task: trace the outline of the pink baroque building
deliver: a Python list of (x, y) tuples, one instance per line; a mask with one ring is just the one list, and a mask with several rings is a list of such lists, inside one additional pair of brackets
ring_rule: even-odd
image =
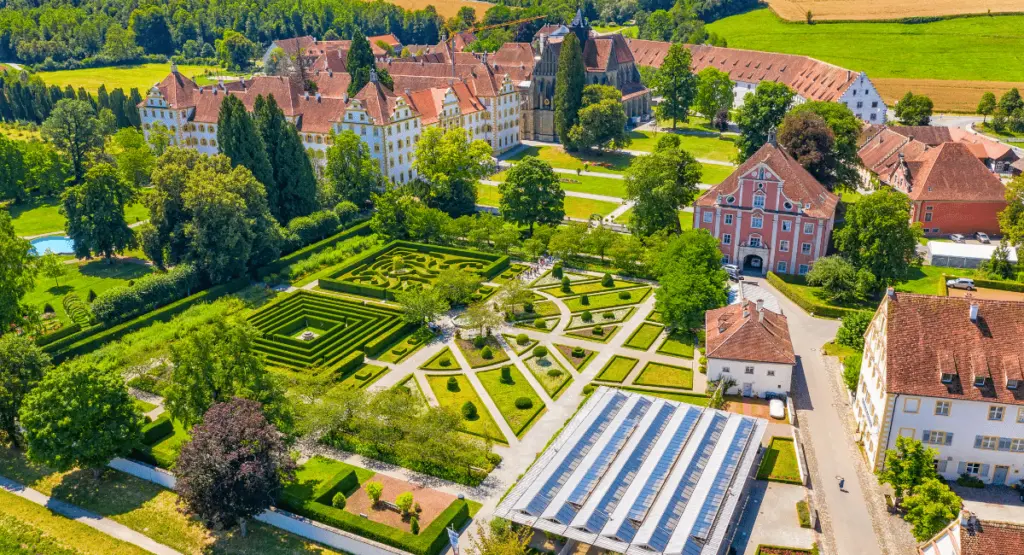
[(822, 185), (796, 161), (779, 148), (773, 138), (747, 160), (725, 180), (710, 189), (697, 200), (694, 211), (694, 228), (706, 229), (718, 239), (724, 263), (735, 264), (745, 271), (764, 276), (769, 270), (782, 274), (805, 274), (817, 259), (826, 254), (834, 224), (834, 218), (839, 199)]

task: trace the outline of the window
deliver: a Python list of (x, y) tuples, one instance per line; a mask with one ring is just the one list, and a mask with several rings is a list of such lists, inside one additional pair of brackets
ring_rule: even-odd
[(979, 449), (994, 450), (997, 448), (999, 439), (998, 437), (990, 436), (979, 436), (979, 442), (977, 446)]
[(782, 252), (789, 252), (790, 246), (790, 242), (787, 240), (781, 240), (779, 244), (779, 250)]
[(724, 221), (725, 225), (731, 225), (733, 222), (733, 215), (731, 214), (728, 214), (724, 215)]
[(775, 376), (775, 370), (767, 370), (767, 376)]
[(792, 227), (792, 222), (790, 221), (782, 221), (782, 231), (787, 232), (791, 231)]
[(1022, 408), (1018, 408), (1017, 419), (1017, 423), (1024, 423), (1024, 407), (1020, 407)]
[(871, 103), (871, 107), (874, 108), (878, 108), (878, 102), (876, 101), (874, 101)]
[(914, 398), (905, 398), (904, 403), (904, 413), (916, 413), (919, 411), (920, 403), (920, 399)]
[(722, 240), (723, 245), (727, 245), (731, 244), (731, 234), (724, 234)]
[(863, 101), (858, 101), (856, 105), (856, 106), (858, 109), (863, 107)]
[(925, 215), (924, 221), (927, 222), (931, 222), (933, 214), (931, 212), (927, 212)]
[[(875, 113), (871, 113), (870, 116), (870, 120), (875, 121), (877, 118), (877, 114)], [(944, 464), (947, 461), (943, 461)]]
[(706, 223), (711, 223), (713, 220), (713, 213), (706, 211), (703, 214), (703, 222)]
[(1015, 438), (1010, 440), (1010, 451), (1015, 452), (1024, 452), (1024, 439), (1019, 438)]
[(763, 226), (763, 218), (760, 216), (753, 216), (751, 220), (751, 227), (754, 229), (761, 229)]
[(753, 198), (753, 206), (756, 208), (764, 208), (765, 204), (765, 195), (761, 194), (755, 194)]
[(777, 265), (777, 271), (780, 273), (787, 273), (787, 263), (784, 261), (780, 261)]
[(745, 369), (745, 374), (752, 375), (754, 372), (754, 367), (752, 366), (746, 366)]
[(934, 431), (924, 430), (922, 436), (922, 442), (928, 444), (945, 445), (950, 444), (953, 434), (942, 431)]
[(805, 223), (803, 226), (803, 233), (806, 234), (813, 234), (814, 230), (814, 224), (812, 223)]
[(730, 373), (730, 368), (726, 366), (727, 367), (723, 367), (722, 370), (723, 373)]
[(981, 463), (971, 462), (973, 463), (965, 463), (965, 473), (972, 475), (976, 475), (980, 473), (981, 469)]
[(761, 240), (760, 236), (758, 236), (754, 235), (749, 238), (749, 245), (752, 247), (760, 247), (761, 245)]
[(1004, 407), (1000, 406), (990, 406), (988, 413), (988, 420), (993, 421), (1002, 421), (1004, 414)]
[(801, 264), (798, 271), (799, 275), (806, 275), (809, 270), (809, 266), (805, 264)]
[(801, 246), (801, 253), (806, 255), (811, 253), (811, 244), (809, 243), (802, 243)]
[(949, 401), (936, 401), (934, 414), (941, 416), (949, 416), (950, 412), (951, 404)]

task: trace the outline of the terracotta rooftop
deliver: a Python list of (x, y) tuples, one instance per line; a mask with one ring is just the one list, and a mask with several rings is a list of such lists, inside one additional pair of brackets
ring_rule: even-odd
[(705, 313), (706, 331), (706, 357), (711, 358), (785, 364), (795, 364), (796, 360), (790, 336), (786, 317), (764, 308), (758, 312), (756, 302), (746, 301), (710, 311)]
[[(273, 44), (292, 56), (302, 51), (303, 56), (315, 58), (327, 53), (340, 50), (350, 50), (351, 40), (318, 40), (311, 36), (305, 36), (276, 40)], [(399, 40), (392, 34), (366, 37), (375, 56), (383, 56), (387, 53), (376, 43), (382, 41), (393, 48), (401, 44)]]
[(1019, 158), (1012, 148), (1000, 142), (958, 127), (868, 125), (861, 135), (859, 154), (864, 165), (880, 177), (882, 183), (887, 183), (889, 173), (896, 167), (897, 153), (902, 152), (907, 160), (918, 155), (929, 147), (936, 147), (947, 142), (956, 142), (965, 144), (973, 155), (981, 161), (998, 160), (1013, 162)]
[[(943, 297), (896, 292), (885, 296), (878, 310), (886, 315), (886, 391), (890, 393), (1024, 405), (1024, 377), (1021, 358), (1024, 354), (1024, 303), (955, 297)], [(972, 322), (970, 315), (972, 302), (978, 304), (977, 320)], [(1022, 387), (1014, 390), (1008, 387), (1008, 380), (1020, 380)], [(947, 375), (949, 383), (943, 383), (943, 373)]]
[(620, 65), (634, 63), (634, 57), (624, 37), (618, 33), (604, 36), (591, 36), (584, 46), (583, 55), (584, 63), (588, 71), (597, 72), (605, 72), (613, 62)]
[[(912, 200), (994, 201), (1005, 201), (1005, 188), (1000, 179), (989, 170), (971, 151), (967, 143), (945, 142), (934, 148), (927, 149), (912, 158), (905, 157), (906, 168), (909, 172), (911, 185), (907, 194)], [(901, 171), (898, 166), (895, 171)]]
[(714, 206), (719, 195), (726, 196), (737, 191), (740, 177), (752, 173), (759, 164), (764, 163), (778, 179), (782, 180), (784, 197), (796, 203), (810, 206), (805, 208), (802, 213), (817, 218), (829, 219), (833, 216), (839, 201), (838, 197), (830, 192), (797, 162), (777, 146), (768, 142), (724, 180), (704, 193), (695, 203), (700, 206)]

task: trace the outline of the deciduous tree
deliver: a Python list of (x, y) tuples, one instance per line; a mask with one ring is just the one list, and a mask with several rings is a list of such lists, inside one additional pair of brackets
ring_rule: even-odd
[(832, 181), (832, 176), (836, 162), (833, 156), (833, 152), (835, 140), (831, 130), (820, 116), (811, 112), (803, 111), (801, 112), (791, 112), (785, 116), (778, 137), (779, 145), (793, 158), (819, 181), (824, 183)]
[(470, 328), (475, 328), (479, 331), (480, 335), (484, 335), (487, 329), (500, 326), (503, 321), (502, 316), (496, 312), (485, 302), (476, 302), (468, 307), (463, 316)]
[(708, 310), (724, 306), (728, 299), (727, 276), (718, 263), (721, 257), (716, 239), (705, 230), (687, 230), (669, 241), (659, 252), (656, 270), (661, 287), (656, 290), (656, 309), (661, 312), (665, 321), (678, 329), (687, 330), (698, 330), (704, 325), (704, 313)]
[(474, 555), (525, 555), (531, 552), (528, 545), (533, 534), (532, 529), (528, 527), (513, 527), (510, 521), (494, 517), (487, 526), (480, 526), (475, 537), (471, 538), (471, 547), (470, 552)]
[(115, 253), (134, 246), (135, 238), (125, 219), (124, 209), (134, 196), (131, 186), (123, 181), (115, 168), (105, 163), (100, 163), (89, 169), (82, 183), (66, 191), (62, 200), (61, 211), (67, 219), (65, 229), (74, 242), (75, 255), (81, 258), (102, 255), (109, 261)]
[(257, 53), (258, 46), (244, 35), (231, 29), (226, 29), (222, 38), (215, 41), (215, 45), (218, 61), (229, 70), (245, 70), (251, 66), (251, 60)]
[(908, 225), (909, 219), (910, 203), (906, 195), (889, 189), (882, 189), (864, 197), (858, 202), (851, 205), (847, 210), (845, 226), (833, 234), (837, 250), (858, 269), (868, 269), (877, 279), (878, 285), (883, 287), (906, 280), (910, 264), (915, 259), (918, 240), (922, 235), (920, 224)]
[(129, 24), (130, 31), (135, 37), (136, 42), (148, 53), (169, 55), (173, 53), (174, 42), (170, 32), (167, 20), (161, 7), (155, 5), (145, 8), (137, 8), (131, 14)]
[(1003, 241), (1015, 246), (1019, 246), (1024, 243), (1024, 176), (1016, 176), (1007, 184), (1005, 195), (1007, 202), (1007, 207), (998, 214), (1000, 230), (1004, 236)]
[(278, 430), (264, 416), (261, 405), (255, 401), (237, 398), (212, 406), (203, 416), (203, 423), (191, 431), (192, 439), (183, 446), (175, 467), (176, 481), (175, 488), (186, 508), (197, 515), (211, 527), (230, 527), (238, 522), (243, 537), (247, 532), (246, 521), (271, 507), (283, 489), (284, 484), (294, 479), (295, 463), (291, 458)]
[(745, 160), (767, 142), (770, 132), (780, 126), (793, 100), (794, 92), (786, 84), (766, 80), (760, 82), (755, 89), (754, 93), (747, 95), (737, 117), (737, 123), (742, 131), (737, 143), (740, 157)]
[(21, 239), (16, 233), (9, 213), (4, 209), (0, 214), (0, 334), (12, 331), (13, 327), (22, 324), (22, 318), (30, 309), (22, 303), (24, 296), (35, 287), (37, 268), (33, 263), (32, 246), (29, 241)]
[[(626, 130), (627, 118), (621, 100), (621, 93), (613, 87), (601, 85), (588, 85), (584, 90), (583, 105), (577, 113), (577, 122), (569, 131), (570, 144), (575, 148), (581, 150), (588, 150), (595, 147), (602, 149), (606, 148), (619, 149), (629, 145), (631, 140)], [(614, 95), (607, 95), (600, 92), (588, 95), (587, 91), (593, 88), (606, 89)]]
[(0, 430), (12, 444), (18, 445), (20, 438), (20, 430), (18, 424), (18, 413), (25, 397), (38, 383), (51, 365), (49, 356), (44, 352), (26, 335), (7, 334), (0, 337), (0, 401)]
[(651, 155), (635, 157), (626, 172), (625, 179), (627, 198), (635, 202), (630, 225), (632, 232), (642, 237), (648, 236), (660, 230), (679, 233), (678, 209), (693, 202), (698, 190), (697, 186), (702, 174), (702, 167), (693, 156), (679, 147), (679, 137), (672, 135), (665, 135), (660, 138), (655, 150)]
[(445, 300), (451, 305), (461, 305), (467, 303), (472, 295), (479, 287), (481, 282), (479, 278), (471, 274), (455, 268), (449, 268), (439, 273), (433, 287), (438, 293), (441, 298)]
[(425, 290), (418, 290), (400, 291), (396, 293), (395, 300), (403, 309), (403, 319), (407, 322), (422, 325), (433, 321), (439, 316), (449, 310), (449, 303), (433, 289)]
[(575, 34), (569, 33), (563, 40), (561, 46), (555, 84), (555, 92), (553, 101), (555, 130), (560, 142), (568, 148), (573, 148), (569, 131), (578, 123), (578, 113), (582, 105), (582, 97), (585, 84), (585, 68), (582, 55), (582, 46)]
[(19, 202), (28, 199), (25, 177), (26, 171), (23, 152), (16, 143), (5, 136), (0, 135), (0, 200), (9, 199)]
[(691, 64), (692, 57), (689, 49), (680, 43), (674, 43), (670, 47), (666, 56), (656, 75), (653, 91), (656, 96), (661, 96), (663, 100), (656, 106), (656, 114), (659, 119), (672, 119), (672, 129), (676, 129), (677, 121), (688, 121), (690, 108), (696, 95), (697, 83), (697, 77), (692, 73)]
[(976, 109), (977, 114), (983, 115), (983, 124), (987, 122), (987, 117), (995, 112), (997, 105), (994, 93), (990, 92), (985, 92), (982, 96)]
[(469, 140), (465, 130), (460, 127), (454, 128), (446, 132), (436, 126), (425, 129), (416, 149), (414, 167), (425, 185), (425, 194), (420, 196), (429, 206), (441, 209), (453, 217), (475, 213), (476, 193), (476, 181), (486, 175), (491, 167), (492, 148), (483, 140)]
[(933, 108), (933, 104), (930, 98), (924, 95), (916, 95), (908, 91), (898, 102), (894, 108), (894, 112), (896, 117), (902, 125), (911, 126), (920, 126), (929, 125)]
[(821, 287), (824, 298), (831, 303), (840, 304), (845, 304), (855, 299), (856, 291), (857, 270), (851, 263), (841, 256), (837, 255), (820, 257), (806, 275), (807, 284), (817, 287)]
[(37, 259), (39, 273), (44, 276), (55, 280), (55, 284), (59, 287), (59, 278), (67, 274), (67, 268), (60, 256), (48, 250)]
[(854, 189), (861, 179), (858, 172), (861, 164), (858, 152), (862, 123), (845, 104), (833, 102), (810, 101), (795, 106), (786, 116), (808, 113), (819, 115), (831, 131), (834, 140), (831, 147), (828, 172), (814, 175), (827, 187), (832, 189), (839, 185)]
[(509, 169), (506, 179), (499, 187), (501, 195), (500, 210), (503, 217), (507, 220), (521, 224), (529, 224), (531, 235), (535, 224), (558, 224), (564, 219), (564, 192), (560, 186), (558, 177), (548, 163), (533, 156), (527, 156)]
[(698, 80), (693, 108), (700, 114), (706, 118), (717, 128), (723, 130), (727, 127), (729, 111), (732, 107), (734, 99), (733, 83), (726, 73), (713, 67), (706, 67), (696, 75)]
[(383, 189), (384, 185), (378, 162), (371, 157), (370, 147), (351, 130), (345, 130), (333, 137), (333, 143), (328, 147), (326, 156), (327, 160), (321, 197), (323, 206), (333, 206), (342, 201), (350, 201), (362, 210), (370, 201), (371, 194)]
[(42, 126), (42, 135), (67, 155), (71, 162), (72, 176), (76, 182), (80, 182), (84, 176), (89, 155), (102, 144), (102, 138), (99, 132), (95, 111), (88, 101), (64, 99), (57, 102)]
[[(904, 500), (905, 519), (913, 526), (912, 531), (916, 539), (923, 542), (929, 540), (946, 527), (950, 522), (959, 517), (963, 502), (961, 498), (952, 491), (946, 483), (936, 478), (928, 478), (913, 489), (913, 493)], [(933, 464), (930, 460), (929, 467)]]
[(122, 180), (136, 188), (149, 184), (152, 171), (155, 166), (156, 157), (142, 132), (133, 127), (127, 127), (119, 130), (112, 136), (112, 143), (117, 146), (118, 153), (114, 155), (118, 172)]

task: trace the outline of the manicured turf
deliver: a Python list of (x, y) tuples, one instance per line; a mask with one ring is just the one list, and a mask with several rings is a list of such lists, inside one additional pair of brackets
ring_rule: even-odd
[(784, 437), (773, 437), (763, 457), (757, 473), (757, 478), (763, 480), (802, 484), (793, 439)]
[[(524, 362), (544, 388), (545, 390), (552, 399), (557, 399), (564, 391), (566, 387), (572, 380), (571, 374), (549, 355), (541, 358), (535, 357), (527, 358)], [(554, 376), (547, 374), (551, 369), (556, 369), (560, 371), (559, 375)]]
[[(598, 325), (590, 328), (576, 329), (566, 332), (566, 335), (598, 342), (603, 343), (607, 343), (621, 327), (617, 325)], [(596, 328), (601, 328), (601, 332), (597, 333)]]
[(482, 437), (489, 437), (494, 440), (503, 443), (507, 441), (478, 395), (464, 375), (453, 375), (458, 385), (457, 391), (451, 391), (446, 387), (450, 376), (427, 376), (428, 383), (441, 406), (455, 411), (460, 415), (464, 403), (468, 401), (473, 403), (477, 410), (477, 417), (473, 420), (463, 419), (463, 430)]
[[(45, 202), (38, 200), (8, 207), (12, 218), (15, 231), (20, 237), (27, 237), (56, 232), (61, 232), (65, 230), (66, 218), (59, 212), (60, 206), (59, 201)], [(125, 207), (125, 220), (129, 225), (149, 218), (148, 210), (142, 203), (134, 203)]]
[(569, 292), (563, 291), (560, 286), (556, 286), (540, 289), (543, 292), (559, 298), (583, 294), (592, 294), (598, 292), (617, 290), (625, 288), (635, 287), (642, 284), (634, 282), (615, 280), (612, 286), (605, 287), (600, 280), (590, 282), (574, 284), (570, 284)]
[(578, 372), (582, 372), (596, 354), (596, 351), (585, 349), (584, 348), (582, 356), (573, 356), (574, 347), (563, 345), (554, 345), (566, 360), (569, 361)]
[[(910, 269), (908, 281), (895, 286), (896, 291), (900, 291), (933, 295), (937, 294), (939, 287), (944, 275), (946, 279), (953, 277), (982, 278), (978, 271), (972, 269), (931, 266), (915, 266)], [(877, 304), (876, 302), (869, 308), (873, 310)]]
[(871, 78), (893, 77), (1001, 81), (1024, 81), (1024, 51), (1021, 47), (1020, 31), (1024, 26), (1024, 15), (955, 18), (925, 23), (906, 24), (894, 23), (834, 23), (813, 25), (786, 23), (766, 8), (722, 19), (707, 25), (707, 30), (727, 40), (729, 47), (809, 55), (854, 71), (866, 71)]
[(583, 319), (583, 312), (573, 315), (566, 329), (571, 330), (596, 325), (604, 325), (624, 322), (629, 318), (635, 309), (632, 307), (621, 307), (623, 308), (605, 309), (592, 313), (589, 321)]
[(622, 387), (623, 390), (645, 394), (670, 400), (677, 401), (699, 406), (708, 406), (710, 401), (709, 397), (705, 395), (660, 391), (635, 387)]
[(626, 357), (619, 355), (615, 355), (604, 367), (596, 379), (618, 383), (622, 383), (639, 361), (637, 359)]
[(648, 314), (645, 320), (660, 323), (665, 323), (661, 312), (655, 310)]
[(158, 466), (162, 468), (168, 469), (172, 468), (178, 457), (182, 446), (190, 440), (190, 436), (182, 424), (178, 421), (172, 419), (174, 433), (151, 446), (150, 451), (156, 461)]
[[(681, 231), (685, 231), (693, 228), (693, 212), (680, 210), (678, 213)], [(631, 207), (613, 220), (617, 223), (629, 226), (631, 221), (633, 209)]]
[[(101, 85), (105, 85), (108, 92), (115, 88), (123, 88), (127, 95), (132, 87), (137, 88), (144, 98), (149, 88), (161, 81), (170, 73), (170, 65), (165, 63), (150, 63), (132, 66), (104, 67), (70, 70), (37, 72), (47, 85), (57, 85), (62, 89), (69, 84), (76, 90), (83, 86), (87, 91), (95, 92)], [(191, 79), (200, 78), (207, 70), (215, 74), (224, 73), (223, 69), (212, 66), (178, 65), (181, 74)]]
[(603, 217), (608, 215), (621, 205), (616, 203), (584, 198), (566, 196), (564, 200), (564, 207), (565, 215), (571, 218), (582, 219), (588, 219), (593, 215), (597, 214)]
[(416, 403), (420, 405), (425, 409), (428, 405), (424, 394), (415, 376), (410, 375), (394, 386), (395, 388), (402, 387), (406, 388), (414, 398)]
[(497, 207), (500, 205), (501, 195), (498, 187), (484, 184), (478, 184), (477, 189), (477, 204), (482, 206)]
[(528, 338), (528, 342), (522, 345), (518, 343), (515, 335), (503, 334), (507, 344), (518, 354), (522, 354), (533, 348), (538, 343), (535, 340)]
[[(625, 183), (624, 179), (610, 177), (606, 178), (587, 175), (578, 175), (562, 173), (557, 173), (561, 188), (568, 192), (576, 192), (624, 198), (626, 194)], [(492, 176), (488, 180), (503, 182), (507, 177), (507, 169)]]
[[(435, 355), (420, 367), (420, 369), (438, 371), (456, 371), (460, 370), (460, 367), (452, 354), (449, 347), (444, 347), (439, 353)], [(450, 362), (446, 365), (441, 362), (446, 359)]]
[(361, 483), (373, 477), (376, 473), (367, 469), (324, 457), (314, 456), (296, 469), (296, 479), (284, 487), (285, 491), (291, 495), (302, 498), (308, 498), (317, 487), (342, 472), (351, 471), (355, 472), (357, 479)]
[(344, 377), (337, 381), (337, 386), (346, 389), (365, 389), (384, 376), (390, 369), (383, 366), (365, 364), (359, 368), (346, 374)]
[(149, 412), (158, 407), (156, 404), (150, 403), (139, 399), (135, 399), (134, 403), (139, 412), (144, 414)]
[[(506, 383), (501, 380), (502, 369), (492, 370), (476, 373), (488, 394), (494, 402), (510, 427), (517, 436), (521, 438), (530, 426), (545, 409), (544, 403), (515, 366), (510, 366), (511, 383)], [(527, 398), (532, 402), (532, 406), (525, 409), (518, 409), (515, 403), (518, 398)]]
[[(674, 134), (680, 139), (681, 147), (696, 158), (700, 158), (730, 162), (734, 161), (738, 153), (734, 136), (723, 136), (716, 131), (695, 128), (679, 122), (677, 130)], [(662, 131), (640, 130), (635, 130), (630, 133), (632, 141), (628, 149), (638, 151), (653, 152), (658, 141), (661, 137), (673, 133), (670, 128)]]
[[(581, 312), (585, 310), (594, 311), (612, 307), (623, 306), (637, 304), (643, 301), (651, 291), (649, 285), (635, 289), (598, 294), (589, 296), (589, 304), (584, 305), (580, 297), (570, 298), (564, 301), (564, 302), (571, 312)], [(620, 293), (629, 293), (629, 297), (625, 299), (619, 297)]]
[(143, 555), (149, 552), (130, 544), (119, 540), (82, 523), (72, 520), (4, 490), (0, 490), (0, 505), (3, 509), (0, 513), (0, 553), (11, 554), (83, 555), (105, 555), (111, 553), (134, 555)]
[[(509, 357), (505, 351), (500, 345), (495, 337), (491, 336), (486, 338), (485, 346), (481, 348), (476, 348), (471, 340), (457, 339), (456, 344), (469, 363), (471, 368), (475, 368), (492, 365), (503, 362), (508, 361)], [(484, 358), (483, 351), (484, 347), (489, 347), (492, 355), (490, 359)]]
[(533, 307), (534, 309), (534, 314), (544, 317), (560, 315), (560, 311), (556, 305), (551, 301), (542, 301), (534, 303)]
[(658, 346), (657, 352), (662, 354), (687, 358), (692, 359), (694, 355), (693, 339), (692, 336), (676, 331), (667, 336), (665, 340)]
[(629, 338), (624, 345), (627, 347), (645, 351), (650, 348), (661, 333), (664, 327), (660, 325), (645, 322), (639, 326)]
[(391, 363), (398, 363), (400, 362), (424, 346), (432, 339), (432, 335), (426, 327), (419, 330), (415, 331), (405, 338), (390, 347), (381, 354), (377, 356), (378, 360)]
[(604, 34), (609, 33), (619, 33), (626, 37), (637, 38), (638, 34), (638, 27), (634, 25), (619, 26), (612, 24), (605, 26), (594, 26), (592, 27), (595, 32)]
[(97, 294), (117, 286), (126, 285), (129, 280), (135, 280), (153, 272), (152, 267), (141, 264), (114, 261), (112, 264), (100, 259), (87, 262), (66, 265), (67, 273), (56, 280), (42, 276), (37, 276), (35, 289), (28, 293), (24, 299), (27, 305), (43, 308), (47, 303), (54, 309), (56, 318), (69, 325), (71, 321), (63, 306), (63, 298), (70, 293), (76, 293), (82, 302), (87, 302), (90, 289)]
[[(702, 175), (699, 183), (711, 185), (716, 185), (720, 183), (735, 171), (734, 167), (712, 164), (702, 164)], [(697, 196), (698, 198), (704, 191), (700, 191)]]
[(643, 385), (664, 387), (668, 388), (689, 389), (693, 389), (693, 373), (692, 369), (651, 362), (649, 362), (634, 382), (637, 385)]
[[(599, 155), (592, 153), (584, 155), (579, 153), (567, 153), (559, 146), (528, 146), (517, 151), (515, 155), (506, 159), (511, 162), (518, 161), (527, 156), (536, 156), (557, 168), (569, 169), (574, 171), (578, 169), (598, 173), (622, 174), (628, 167), (633, 157), (628, 153), (614, 152), (609, 152)], [(610, 165), (606, 167), (602, 164)]]

